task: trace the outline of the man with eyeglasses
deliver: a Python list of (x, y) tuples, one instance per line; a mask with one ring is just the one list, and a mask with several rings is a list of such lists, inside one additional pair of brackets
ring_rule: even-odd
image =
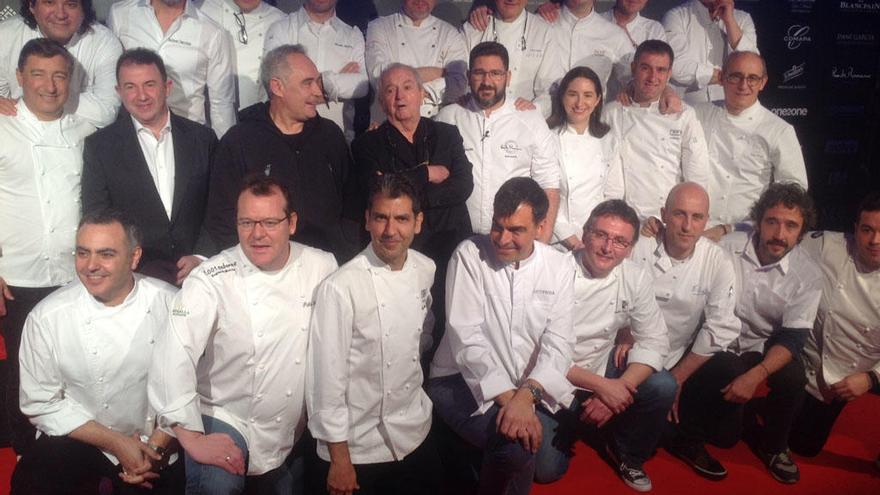
[(723, 235), (736, 229), (749, 230), (749, 208), (772, 182), (796, 182), (806, 189), (808, 181), (802, 152), (794, 127), (768, 110), (759, 102), (758, 97), (768, 81), (764, 58), (754, 52), (742, 51), (731, 54), (724, 64), (721, 79), (724, 91), (724, 101), (718, 104), (708, 103), (697, 105), (695, 111), (705, 133), (710, 159), (708, 192), (712, 200), (707, 235), (717, 241)]
[[(634, 490), (644, 492), (652, 489), (652, 483), (643, 466), (657, 445), (665, 418), (675, 396), (677, 386), (674, 378), (664, 367), (669, 351), (666, 323), (655, 299), (651, 275), (643, 268), (628, 258), (639, 235), (639, 220), (634, 210), (621, 200), (608, 200), (599, 204), (591, 213), (584, 227), (582, 248), (569, 256), (569, 263), (575, 274), (573, 317), (574, 344), (573, 363), (566, 376), (576, 389), (570, 405), (553, 416), (542, 416), (544, 436), (537, 459), (536, 482), (550, 483), (562, 477), (568, 468), (573, 444), (591, 427), (598, 428), (607, 452), (623, 481)], [(634, 343), (625, 362), (616, 360), (614, 350), (618, 330), (629, 326)]]
[(203, 0), (199, 7), (203, 13), (230, 33), (234, 50), (236, 89), (236, 110), (239, 111), (261, 101), (265, 100), (267, 96), (260, 83), (259, 76), (259, 69), (264, 50), (264, 43), (269, 26), (287, 17), (281, 10), (261, 0)]
[(469, 72), (470, 94), (464, 101), (450, 105), (441, 110), (436, 120), (456, 126), (463, 137), (465, 154), (473, 166), (473, 189), (466, 203), (474, 233), (488, 234), (492, 226), (492, 202), (496, 192), (505, 181), (513, 177), (532, 177), (542, 188), (549, 198), (548, 229), (542, 230), (538, 240), (549, 243), (558, 210), (560, 174), (555, 140), (540, 112), (536, 110), (518, 110), (512, 98), (508, 98), (506, 91), (511, 79), (508, 51), (501, 43), (490, 41), (478, 44), (470, 51)]
[(149, 376), (150, 402), (155, 411), (159, 428), (176, 437), (186, 454), (187, 494), (221, 494), (242, 493), (247, 483), (257, 493), (304, 493), (303, 478), (305, 444), (298, 444), (306, 426), (305, 385), (308, 332), (317, 285), (338, 266), (331, 254), (288, 240), (297, 229), (297, 213), (291, 209), (291, 199), (284, 185), (259, 173), (246, 179), (238, 196), (235, 221), (239, 243), (202, 263), (186, 280), (174, 300), (166, 333), (157, 341)]

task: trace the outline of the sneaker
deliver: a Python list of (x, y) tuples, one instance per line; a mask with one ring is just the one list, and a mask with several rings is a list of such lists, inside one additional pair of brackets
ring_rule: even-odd
[(782, 483), (791, 484), (796, 483), (799, 479), (799, 470), (788, 449), (779, 453), (771, 454), (764, 453), (760, 448), (756, 448), (755, 452), (768, 468), (772, 476), (778, 481)]
[(625, 462), (620, 460), (610, 445), (606, 444), (606, 452), (613, 462), (617, 467), (620, 478), (631, 488), (639, 492), (647, 492), (652, 490), (652, 483), (649, 477), (641, 466), (630, 465)]
[(727, 472), (723, 465), (709, 453), (701, 442), (679, 438), (668, 443), (665, 448), (669, 453), (688, 464), (697, 474), (707, 479), (714, 481), (718, 481), (723, 479), (727, 476)]

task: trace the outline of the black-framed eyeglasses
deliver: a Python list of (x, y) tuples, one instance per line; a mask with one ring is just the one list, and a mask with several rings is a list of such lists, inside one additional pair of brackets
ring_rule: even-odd
[(599, 230), (590, 229), (588, 232), (594, 240), (599, 242), (604, 245), (610, 240), (614, 248), (621, 249), (625, 249), (632, 245), (632, 241), (626, 239), (620, 236), (612, 237), (606, 232)]
[(481, 69), (471, 70), (471, 76), (472, 76), (478, 79), (482, 79), (488, 76), (492, 79), (500, 79), (506, 75), (507, 71), (501, 70), (491, 70), (487, 71)]
[(244, 44), (248, 44), (248, 34), (246, 28), (245, 16), (243, 12), (234, 13), (234, 17), (239, 28), (237, 35), (238, 41)]
[(747, 76), (741, 73), (736, 72), (728, 74), (724, 77), (727, 82), (731, 84), (738, 85), (745, 81), (749, 87), (754, 87), (758, 85), (765, 77), (752, 74)]
[(282, 218), (267, 218), (260, 220), (254, 220), (245, 218), (236, 220), (237, 226), (241, 229), (247, 231), (253, 230), (257, 225), (261, 225), (266, 231), (273, 231), (279, 228), (282, 223), (289, 218), (284, 217)]

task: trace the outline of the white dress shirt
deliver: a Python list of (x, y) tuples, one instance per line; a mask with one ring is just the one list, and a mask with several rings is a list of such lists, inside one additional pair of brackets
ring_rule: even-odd
[[(318, 105), (317, 110), (320, 115), (335, 122), (344, 132), (349, 143), (354, 137), (354, 104), (353, 99), (366, 96), (369, 86), (365, 61), (365, 40), (360, 30), (344, 23), (335, 14), (323, 24), (312, 21), (303, 7), (269, 27), (264, 48), (267, 52), (276, 47), (287, 44), (301, 44), (320, 73), (328, 101), (327, 105)], [(355, 73), (339, 73), (341, 69), (350, 62), (356, 62), (360, 68)]]
[(710, 17), (708, 9), (698, 0), (691, 1), (669, 10), (662, 19), (669, 43), (675, 53), (675, 59), (672, 69), (672, 81), (678, 91), (683, 91), (685, 101), (692, 104), (709, 101), (723, 100), (724, 96), (722, 86), (718, 84), (708, 85), (716, 68), (720, 70), (727, 55), (735, 51), (749, 51), (758, 52), (756, 30), (750, 15), (740, 10), (734, 10), (734, 17), (743, 34), (736, 48), (728, 43), (725, 25), (721, 19), (713, 21)]
[(657, 101), (645, 108), (636, 104), (626, 107), (615, 101), (607, 105), (604, 117), (620, 140), (627, 203), (634, 208), (642, 220), (650, 216), (658, 217), (670, 189), (678, 183), (685, 181), (693, 181), (707, 189), (709, 180), (708, 154), (704, 133), (693, 109), (684, 103), (682, 112), (670, 115), (661, 115)]
[(16, 116), (0, 116), (0, 275), (8, 285), (24, 287), (51, 287), (65, 284), (74, 278), (74, 259), (75, 237), (80, 215), (80, 186), (84, 138), (95, 131), (95, 127), (84, 119), (69, 114), (53, 121), (40, 121), (19, 99)]
[[(155, 51), (163, 58), (174, 86), (168, 98), (168, 106), (177, 114), (203, 124), (209, 123), (219, 138), (235, 123), (235, 63), (231, 39), (228, 33), (198, 9), (190, 0), (186, 2), (184, 10), (164, 34), (149, 0), (123, 0), (113, 4), (108, 15), (107, 24), (119, 38), (126, 49), (145, 47)], [(207, 92), (209, 114), (204, 113)]]
[(664, 366), (670, 370), (682, 357), (688, 349), (697, 355), (708, 356), (725, 351), (732, 341), (738, 337), (741, 329), (741, 323), (734, 313), (736, 305), (736, 279), (732, 260), (725, 250), (710, 240), (700, 237), (691, 256), (683, 261), (673, 259), (667, 254), (661, 235), (656, 238), (642, 238), (636, 245), (632, 253), (632, 259), (646, 269), (653, 279), (654, 294), (668, 329), (670, 352)]
[(764, 345), (769, 337), (783, 328), (808, 330), (813, 326), (822, 292), (822, 277), (819, 267), (810, 255), (800, 245), (796, 246), (778, 262), (762, 266), (758, 260), (753, 240), (754, 233), (734, 232), (722, 238), (720, 245), (732, 253), (736, 275), (736, 292), (738, 296), (736, 315), (742, 322), (741, 335), (730, 345), (730, 350), (738, 353), (753, 352), (765, 352)]
[(654, 39), (666, 42), (667, 40), (665, 29), (661, 23), (655, 20), (644, 17), (637, 13), (634, 18), (629, 21), (624, 28), (618, 25), (613, 15), (613, 8), (599, 14), (604, 18), (610, 22), (620, 27), (628, 37), (634, 48), (646, 40)]
[(572, 329), (573, 273), (563, 254), (539, 242), (534, 242), (534, 251), (527, 259), (520, 261), (518, 269), (496, 259), (489, 236), (476, 236), (461, 243), (455, 251), (449, 264), (446, 282), (446, 330), (431, 367), (431, 377), (441, 377), (461, 373), (479, 407), (474, 414), (483, 413), (492, 406), (494, 397), (521, 386), (529, 379), (537, 381), (544, 389), (543, 403), (550, 411), (556, 411), (570, 396), (571, 386), (566, 377), (571, 364), (573, 339)]
[(439, 67), (445, 70), (444, 76), (423, 84), (425, 94), (421, 108), (421, 116), (430, 118), (437, 114), (441, 106), (454, 102), (468, 91), (467, 68), (469, 55), (463, 35), (452, 25), (433, 16), (428, 16), (417, 26), (402, 11), (378, 18), (369, 23), (366, 35), (366, 64), (370, 79), (377, 96), (371, 109), (371, 119), (375, 122), (384, 122), (384, 115), (379, 104), (378, 90), (382, 71), (392, 63), (402, 63), (415, 68), (424, 67)]
[(576, 342), (574, 346), (573, 361), (575, 365), (600, 376), (604, 376), (610, 354), (613, 349), (618, 330), (629, 325), (635, 342), (628, 354), (628, 363), (639, 363), (649, 366), (657, 371), (662, 370), (669, 351), (666, 323), (655, 299), (651, 277), (645, 269), (626, 258), (604, 278), (594, 278), (583, 265), (581, 250), (567, 255), (566, 264), (575, 275), (574, 288), (573, 325)]
[[(65, 46), (77, 62), (69, 81), (69, 97), (65, 107), (67, 113), (75, 114), (88, 121), (97, 127), (102, 127), (111, 123), (115, 120), (120, 101), (115, 89), (116, 83), (116, 61), (123, 51), (119, 41), (108, 28), (96, 22), (83, 34), (76, 33)], [(15, 16), (0, 23), (0, 38), (3, 42), (0, 48), (0, 97), (11, 98), (20, 98), (22, 91), (16, 77), (19, 54), (24, 45), (30, 40), (43, 37), (39, 27), (32, 29), (26, 25), (20, 16)]]
[(189, 275), (174, 301), (166, 337), (159, 342), (150, 373), (150, 402), (156, 411), (159, 426), (173, 435), (172, 427), (178, 425), (188, 430), (204, 432), (201, 415), (214, 417), (231, 425), (245, 438), (248, 448), (248, 475), (263, 474), (281, 465), (304, 430), (306, 421), (304, 389), (309, 324), (318, 284), (337, 267), (332, 254), (291, 242), (291, 251), (286, 265), (277, 272), (263, 272), (251, 263), (237, 244), (204, 262)]
[(591, 68), (599, 77), (605, 89), (605, 99), (610, 102), (616, 94), (617, 90), (612, 93), (609, 89), (612, 72), (615, 76), (614, 88), (622, 88), (631, 77), (631, 64), (634, 53), (633, 44), (621, 28), (603, 17), (594, 10), (584, 18), (577, 18), (567, 6), (562, 6), (558, 20), (553, 25), (552, 30), (561, 54), (563, 66), (562, 73), (557, 76), (557, 80), (561, 79), (567, 71), (575, 67), (584, 66)]
[(435, 120), (456, 126), (461, 134), (467, 158), (472, 163), (474, 188), (466, 203), (474, 232), (486, 234), (491, 230), (494, 196), (503, 183), (512, 177), (531, 177), (544, 189), (559, 189), (560, 177), (555, 138), (538, 110), (519, 111), (515, 108), (513, 99), (508, 97), (502, 106), (486, 116), (484, 111), (477, 106), (471, 96), (465, 106), (453, 104), (442, 109)]
[(507, 90), (507, 98), (512, 101), (521, 98), (531, 101), (538, 106), (545, 118), (551, 113), (550, 91), (553, 84), (565, 74), (565, 68), (550, 25), (539, 16), (523, 10), (519, 17), (511, 22), (505, 22), (493, 16), (489, 17), (489, 25), (485, 31), (479, 31), (468, 23), (464, 23), (463, 30), (469, 53), (478, 43), (486, 41), (494, 41), (504, 45), (508, 52), (511, 77)]
[[(135, 433), (148, 435), (153, 431), (154, 418), (147, 399), (147, 378), (154, 344), (166, 330), (167, 320), (176, 288), (157, 279), (135, 275), (135, 286), (120, 305), (110, 307), (96, 300), (78, 280), (54, 292), (40, 302), (28, 316), (23, 329), (20, 354), (21, 375), (20, 402), (22, 411), (40, 432), (53, 436), (67, 435), (90, 420), (128, 437)], [(119, 460), (105, 450), (104, 455), (117, 465)]]
[(834, 396), (830, 393), (830, 386), (855, 373), (870, 371), (880, 373), (880, 291), (880, 269), (869, 272), (860, 271), (853, 256), (854, 244), (852, 238), (841, 233), (827, 232), (816, 232), (805, 237), (801, 244), (818, 262), (823, 275), (823, 289), (816, 320), (804, 350), (804, 362), (807, 372), (807, 391), (819, 400), (830, 401)]
[[(230, 34), (235, 53), (236, 101), (236, 109), (244, 109), (267, 98), (260, 79), (260, 66), (264, 50), (264, 43), (268, 29), (273, 24), (285, 18), (287, 14), (262, 0), (251, 12), (243, 12), (233, 0), (202, 0), (198, 7), (206, 16), (218, 24)], [(241, 32), (246, 33), (246, 43), (242, 41)], [(238, 22), (243, 19), (244, 27)]]
[(175, 166), (173, 140), (173, 134), (171, 128), (170, 111), (166, 117), (166, 123), (160, 131), (158, 140), (151, 130), (145, 127), (135, 118), (131, 117), (141, 149), (149, 171), (168, 217), (170, 220), (173, 202), (175, 179)]
[(560, 242), (572, 236), (581, 239), (584, 224), (595, 206), (606, 199), (623, 197), (624, 193), (623, 170), (619, 149), (618, 139), (614, 133), (609, 131), (603, 138), (592, 137), (587, 129), (582, 135), (566, 124), (554, 131), (560, 152), (560, 205), (554, 229), (553, 242)]
[(712, 225), (719, 223), (734, 224), (748, 221), (750, 208), (772, 182), (795, 182), (807, 189), (808, 183), (802, 151), (793, 127), (757, 102), (737, 115), (730, 114), (722, 103), (707, 103), (696, 105), (695, 110), (704, 131), (709, 153), (710, 171), (708, 193), (712, 199), (710, 209), (710, 221)]
[(430, 430), (432, 403), (422, 388), (423, 377), (420, 359), (422, 351), (430, 348), (433, 325), (430, 290), (434, 279), (435, 265), (430, 259), (413, 250), (408, 251), (402, 270), (394, 271), (378, 257), (370, 245), (328, 278), (318, 288), (311, 326), (309, 356), (306, 381), (310, 432), (318, 440), (317, 453), (323, 460), (330, 461), (327, 443), (347, 442), (352, 463), (366, 464), (401, 460), (421, 445)]

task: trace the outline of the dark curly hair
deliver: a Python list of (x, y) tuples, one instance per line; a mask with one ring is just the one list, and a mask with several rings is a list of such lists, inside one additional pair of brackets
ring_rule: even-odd
[(800, 236), (813, 229), (817, 221), (817, 212), (812, 198), (804, 188), (796, 183), (785, 182), (781, 183), (772, 183), (752, 206), (750, 212), (750, 217), (756, 226), (760, 224), (767, 210), (781, 204), (788, 208), (796, 208), (800, 210), (803, 220)]
[[(93, 5), (92, 0), (78, 0), (84, 13), (84, 18), (77, 32), (83, 34), (90, 30), (93, 23), (97, 22), (96, 14)], [(37, 22), (31, 10), (38, 0), (21, 0), (21, 4), (19, 12), (26, 25), (32, 29), (37, 29)]]

